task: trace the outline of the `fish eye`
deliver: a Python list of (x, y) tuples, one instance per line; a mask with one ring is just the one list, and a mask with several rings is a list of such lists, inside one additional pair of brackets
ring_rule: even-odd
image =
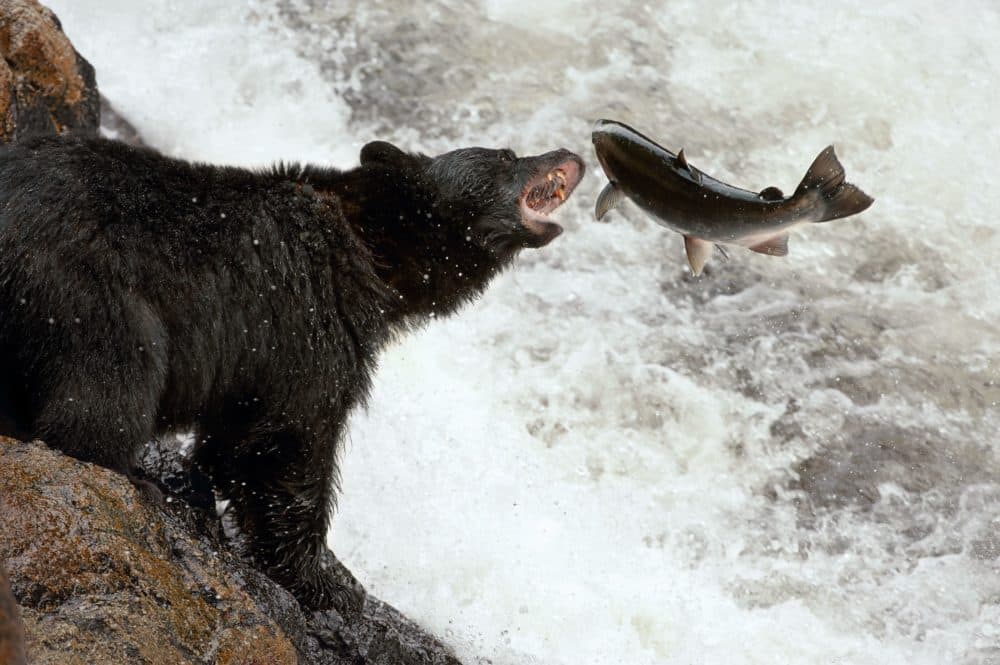
[(516, 161), (516, 154), (512, 150), (508, 149), (500, 150), (500, 159), (503, 161)]

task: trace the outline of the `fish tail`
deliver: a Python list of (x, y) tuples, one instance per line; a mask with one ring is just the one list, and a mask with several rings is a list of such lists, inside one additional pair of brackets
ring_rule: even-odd
[(845, 171), (835, 154), (833, 146), (828, 146), (815, 159), (795, 192), (795, 197), (805, 196), (816, 197), (821, 216), (818, 222), (830, 221), (860, 213), (869, 207), (874, 200), (857, 187), (845, 181)]

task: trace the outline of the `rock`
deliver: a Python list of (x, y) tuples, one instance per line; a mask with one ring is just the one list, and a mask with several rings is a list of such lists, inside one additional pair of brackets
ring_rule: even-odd
[(24, 665), (25, 661), (24, 644), (22, 624), (17, 606), (10, 589), (8, 581), (2, 568), (0, 568), (0, 665)]
[(0, 0), (0, 50), (4, 58), (0, 61), (0, 143), (6, 143), (30, 133), (60, 133), (69, 131), (86, 134), (100, 134), (137, 146), (145, 144), (134, 126), (98, 91), (93, 67), (75, 50), (62, 30), (60, 22), (54, 13), (34, 0)]
[(99, 126), (100, 104), (93, 67), (76, 51), (62, 30), (60, 22), (52, 11), (33, 0), (0, 0), (0, 50), (4, 59), (0, 62), (0, 142), (8, 142), (29, 133), (60, 133), (70, 131), (75, 133), (96, 134)]
[(0, 61), (0, 143), (7, 143), (27, 134), (37, 133), (52, 134), (66, 132), (100, 134), (138, 146), (145, 145), (138, 131), (98, 92), (93, 67), (73, 47), (54, 13), (34, 0), (0, 0), (0, 50), (4, 58)]
[[(333, 612), (304, 613), (291, 595), (240, 558), (220, 531), (219, 520), (172, 496), (163, 507), (145, 502), (129, 481), (118, 474), (55, 452), (38, 442), (26, 443), (0, 437), (0, 562), (9, 574), (14, 596), (21, 605), (27, 651), (32, 663), (98, 665), (116, 663), (255, 665), (376, 663), (380, 665), (411, 664), (460, 665), (450, 651), (388, 605), (370, 596), (361, 616), (345, 618)], [(178, 488), (179, 476), (170, 475), (179, 465), (162, 451), (154, 455), (166, 477), (160, 479), (167, 487)], [(0, 595), (0, 654), (16, 626)]]
[(119, 140), (134, 146), (142, 146), (146, 145), (137, 129), (122, 115), (116, 109), (102, 93), (100, 97), (100, 133), (106, 137)]

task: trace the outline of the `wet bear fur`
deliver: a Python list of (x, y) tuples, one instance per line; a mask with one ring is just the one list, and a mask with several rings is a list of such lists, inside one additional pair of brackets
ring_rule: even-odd
[(289, 164), (264, 171), (190, 163), (111, 140), (47, 136), (0, 149), (0, 433), (42, 440), (65, 453), (118, 471), (141, 483), (134, 459), (144, 443), (168, 431), (196, 431), (191, 466), (230, 507), (254, 560), (309, 608), (357, 611), (364, 591), (325, 546), (337, 482), (337, 451), (350, 410), (366, 399), (379, 351), (397, 334), (432, 317), (446, 315), (476, 296), (523, 248), (542, 246), (559, 232), (523, 224), (519, 200), (528, 179), (561, 160), (580, 160), (564, 150), (519, 160), (508, 150), (462, 149), (433, 158), (404, 152), (385, 142), (370, 143), (361, 150), (360, 166), (347, 170)]

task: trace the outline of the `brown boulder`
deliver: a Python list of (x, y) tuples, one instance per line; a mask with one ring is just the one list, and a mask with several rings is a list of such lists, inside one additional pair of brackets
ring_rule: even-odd
[(62, 30), (60, 22), (52, 11), (33, 0), (0, 0), (0, 52), (4, 56), (0, 63), (0, 142), (8, 142), (29, 133), (59, 133), (70, 131), (77, 133), (97, 134), (100, 118), (100, 102), (93, 68), (74, 48)]
[[(147, 503), (122, 475), (67, 457), (38, 443), (24, 443), (0, 437), (0, 563), (6, 568), (23, 617), (28, 656), (33, 664), (106, 663), (281, 665), (299, 663), (347, 664), (354, 663), (460, 665), (450, 652), (392, 608), (371, 597), (362, 616), (345, 620), (334, 612), (304, 614), (290, 594), (240, 559), (218, 532), (217, 521), (175, 498), (162, 507)], [(19, 630), (0, 598), (0, 646), (7, 632)]]
[(25, 660), (23, 630), (18, 608), (10, 589), (4, 570), (0, 566), (0, 665), (24, 665)]

